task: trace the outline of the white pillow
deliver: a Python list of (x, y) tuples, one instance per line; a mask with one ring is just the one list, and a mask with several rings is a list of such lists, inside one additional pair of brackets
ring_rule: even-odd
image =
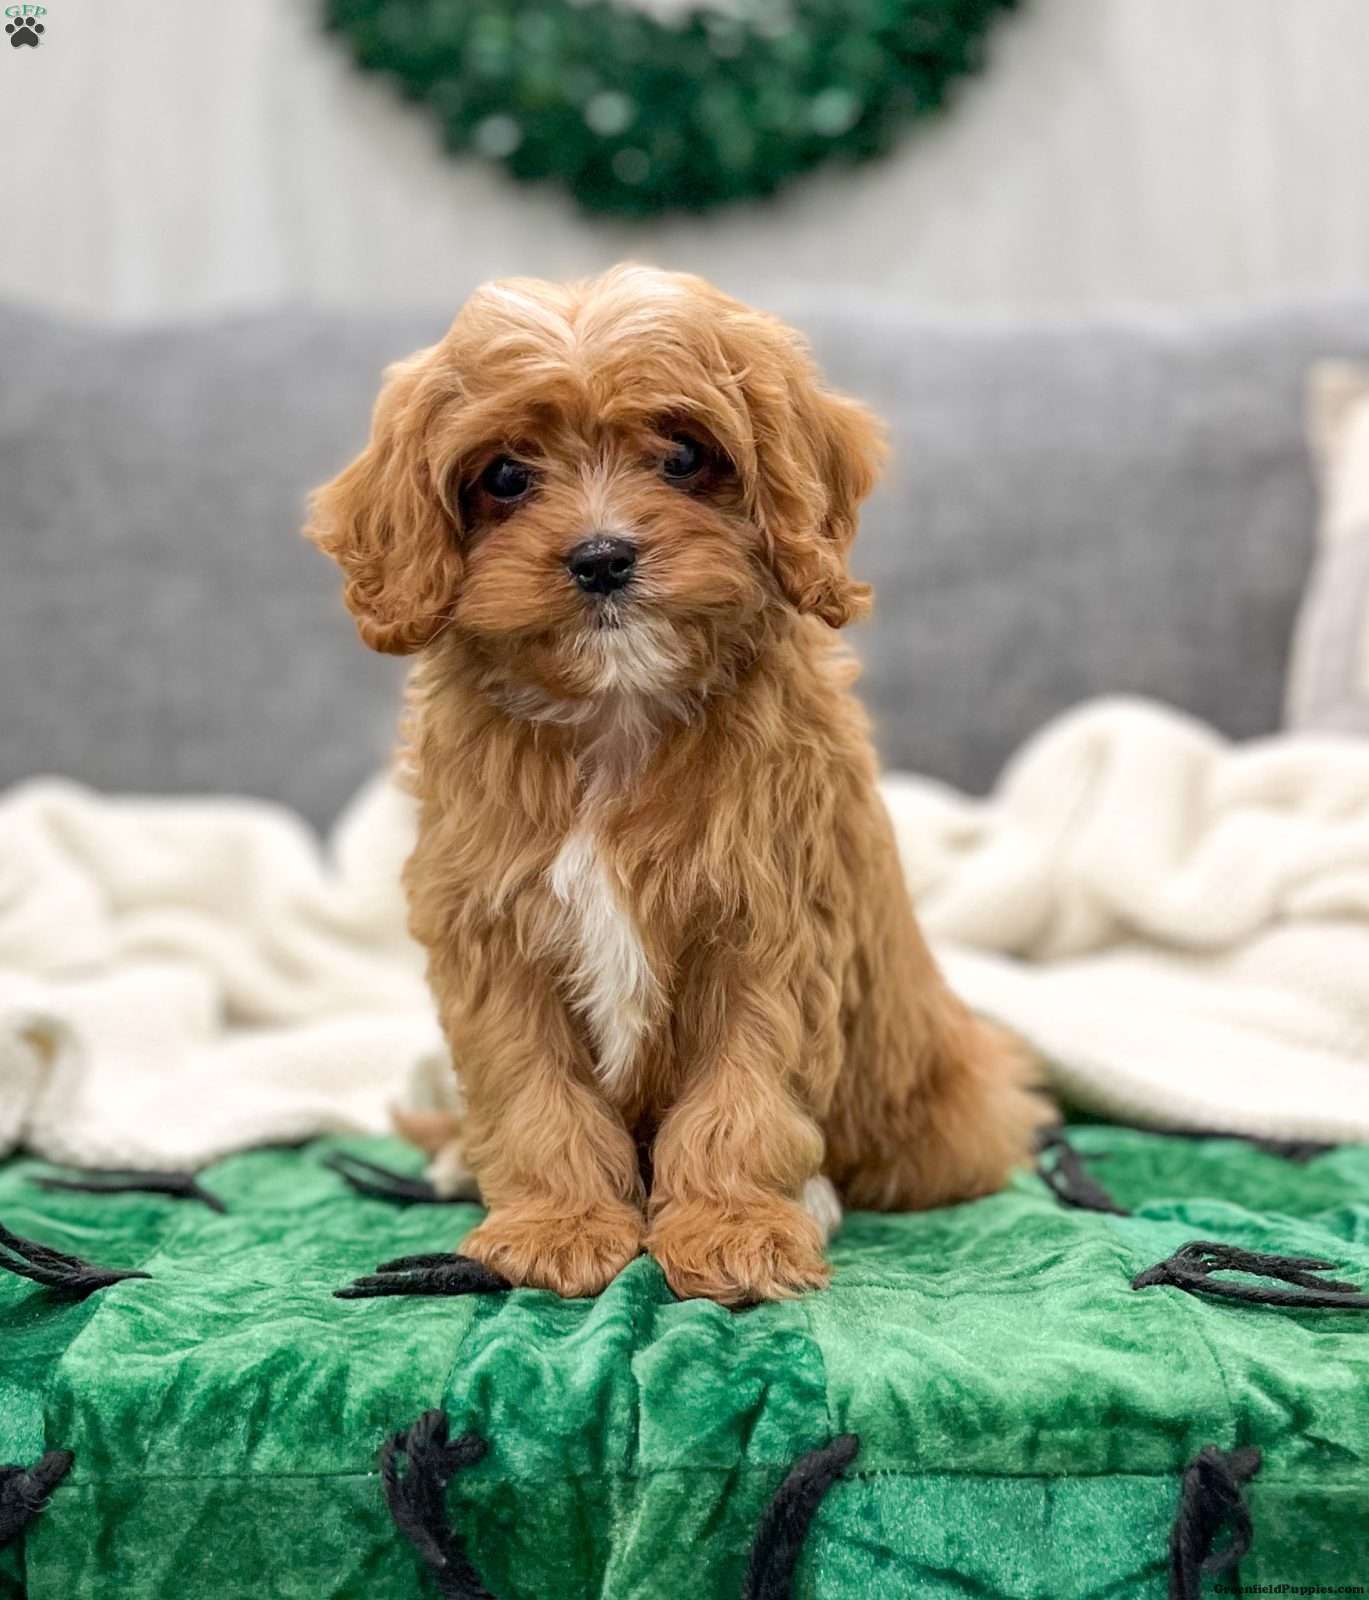
[(1309, 438), (1323, 497), (1318, 550), (1294, 633), (1286, 708), (1286, 725), (1299, 730), (1369, 733), (1369, 365), (1329, 361), (1314, 368), (1309, 383)]

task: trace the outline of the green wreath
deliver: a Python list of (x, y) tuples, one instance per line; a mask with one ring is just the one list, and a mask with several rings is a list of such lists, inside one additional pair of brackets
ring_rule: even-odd
[(588, 210), (641, 217), (675, 209), (701, 211), (730, 200), (771, 194), (791, 178), (829, 161), (860, 161), (887, 151), (903, 126), (942, 107), (952, 81), (982, 66), (985, 32), (998, 13), (1013, 9), (1018, 0), (752, 0), (746, 19), (697, 10), (673, 26), (636, 10), (593, 0), (325, 0), (328, 25), (346, 34), (361, 67), (393, 73), (407, 96), (430, 106), (441, 121), (446, 147), (498, 159), (520, 180), (559, 179)]

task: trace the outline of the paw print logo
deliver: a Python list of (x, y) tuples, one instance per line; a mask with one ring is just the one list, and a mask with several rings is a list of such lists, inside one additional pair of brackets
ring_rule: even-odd
[(44, 24), (34, 18), (21, 16), (6, 24), (5, 31), (10, 38), (11, 46), (15, 48), (26, 45), (36, 47), (40, 44), (40, 37), (45, 31)]

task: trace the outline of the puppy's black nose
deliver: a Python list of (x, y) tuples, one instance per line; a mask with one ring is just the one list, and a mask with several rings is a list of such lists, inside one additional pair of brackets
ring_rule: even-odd
[(572, 549), (566, 559), (566, 566), (577, 585), (587, 594), (609, 595), (625, 587), (632, 577), (637, 559), (635, 546), (625, 539), (613, 537), (595, 537), (581, 542)]

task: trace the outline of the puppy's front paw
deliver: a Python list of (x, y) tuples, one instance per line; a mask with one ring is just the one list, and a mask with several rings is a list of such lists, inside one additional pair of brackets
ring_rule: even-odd
[(576, 1215), (550, 1216), (544, 1211), (505, 1206), (495, 1209), (465, 1241), (461, 1251), (505, 1276), (513, 1285), (549, 1289), (568, 1299), (599, 1294), (641, 1251), (644, 1227), (642, 1216), (630, 1207), (606, 1208)]
[(805, 1291), (822, 1288), (830, 1281), (830, 1270), (823, 1257), (819, 1229), (807, 1211), (794, 1202), (776, 1200), (739, 1217), (696, 1205), (663, 1208), (650, 1230), (647, 1243), (675, 1293), (682, 1298), (707, 1298), (727, 1306), (790, 1298)]

